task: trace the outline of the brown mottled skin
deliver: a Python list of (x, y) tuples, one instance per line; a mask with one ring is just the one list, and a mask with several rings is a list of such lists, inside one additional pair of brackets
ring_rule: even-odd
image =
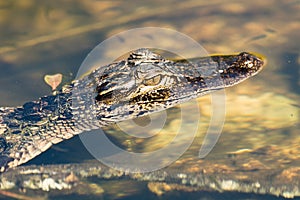
[(232, 55), (223, 55), (191, 59), (189, 63), (185, 60), (170, 61), (146, 49), (140, 49), (131, 53), (128, 58), (97, 69), (82, 79), (73, 81), (72, 84), (64, 86), (62, 90), (53, 95), (42, 97), (35, 101), (26, 103), (22, 106), (14, 108), (0, 107), (0, 171), (17, 166), (30, 160), (46, 150), (53, 145), (84, 131), (94, 129), (121, 121), (134, 118), (163, 110), (216, 90), (235, 85), (258, 73), (264, 64), (263, 60), (250, 53), (243, 53)]

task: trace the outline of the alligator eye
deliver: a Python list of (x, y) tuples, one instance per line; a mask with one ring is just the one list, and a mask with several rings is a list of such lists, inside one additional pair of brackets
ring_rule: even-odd
[(146, 79), (144, 79), (143, 83), (145, 84), (143, 85), (150, 86), (154, 86), (159, 84), (162, 78), (161, 75), (157, 75), (150, 78)]

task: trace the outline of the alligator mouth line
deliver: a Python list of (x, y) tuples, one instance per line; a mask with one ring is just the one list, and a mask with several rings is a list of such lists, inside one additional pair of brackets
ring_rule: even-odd
[[(258, 73), (266, 63), (265, 57), (256, 53), (249, 53), (243, 52), (239, 54), (225, 55), (213, 55), (209, 57), (209, 61), (205, 58), (188, 59), (193, 61), (195, 66), (187, 62), (166, 59), (159, 55), (154, 53), (147, 49), (139, 49), (130, 54), (128, 58), (108, 65), (99, 67), (88, 75), (74, 82), (55, 94), (48, 96), (42, 97), (36, 101), (29, 102), (20, 107), (12, 108), (0, 108), (0, 171), (17, 166), (32, 159), (55, 144), (88, 130), (95, 129), (116, 122), (131, 119), (165, 109), (220, 89), (235, 85)], [(207, 76), (215, 66), (219, 67), (217, 76)], [(76, 98), (78, 105), (72, 108), (72, 95), (81, 94)], [(85, 119), (75, 124), (74, 114)], [(93, 114), (97, 114), (97, 126), (91, 119)], [(80, 89), (80, 93), (72, 94), (72, 89), (76, 89)], [(150, 88), (140, 88), (144, 85), (136, 85), (136, 83), (143, 83)], [(95, 90), (91, 91), (90, 88), (97, 88), (95, 97)], [(129, 99), (129, 104), (121, 100)], [(164, 85), (164, 90), (157, 87)], [(142, 95), (135, 95), (142, 91)], [(91, 97), (94, 105), (91, 105)], [(186, 80), (181, 79), (186, 76)], [(135, 97), (130, 100), (130, 96)]]

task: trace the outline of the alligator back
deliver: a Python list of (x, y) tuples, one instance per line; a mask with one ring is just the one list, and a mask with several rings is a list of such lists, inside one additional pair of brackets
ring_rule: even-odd
[(245, 52), (231, 55), (218, 55), (209, 57), (195, 58), (190, 62), (183, 60), (171, 61), (146, 49), (139, 49), (129, 55), (127, 59), (115, 62), (98, 68), (82, 79), (73, 81), (71, 85), (64, 86), (62, 90), (53, 95), (42, 97), (36, 101), (26, 103), (22, 106), (14, 108), (0, 108), (0, 172), (7, 168), (14, 167), (26, 162), (43, 152), (53, 145), (84, 131), (94, 129), (114, 123), (160, 111), (216, 90), (235, 85), (258, 73), (264, 64), (262, 60), (254, 55)]

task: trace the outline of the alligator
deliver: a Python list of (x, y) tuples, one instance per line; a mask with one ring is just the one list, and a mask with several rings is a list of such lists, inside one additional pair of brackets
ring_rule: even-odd
[(51, 95), (42, 97), (35, 101), (28, 102), (19, 107), (0, 107), (0, 171), (4, 172), (7, 168), (13, 168), (30, 160), (48, 149), (53, 145), (83, 132), (126, 120), (136, 118), (166, 109), (214, 91), (235, 85), (258, 73), (264, 67), (264, 59), (256, 54), (244, 52), (230, 55), (215, 55), (190, 59), (170, 60), (145, 48), (134, 51), (126, 58), (98, 68), (82, 78), (74, 81)]

